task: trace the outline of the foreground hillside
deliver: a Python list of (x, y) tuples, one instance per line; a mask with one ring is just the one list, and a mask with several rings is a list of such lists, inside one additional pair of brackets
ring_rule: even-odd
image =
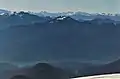
[(9, 70), (8, 72), (4, 72), (4, 74), (0, 76), (1, 79), (25, 79), (23, 78), (27, 79), (25, 78), (32, 79), (69, 79), (70, 75), (64, 70), (63, 70), (60, 68), (55, 67), (46, 63), (39, 63), (33, 66), (28, 67), (20, 68), (13, 70)]

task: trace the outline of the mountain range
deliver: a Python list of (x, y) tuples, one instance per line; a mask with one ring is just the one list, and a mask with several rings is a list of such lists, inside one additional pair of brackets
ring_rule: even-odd
[(70, 17), (75, 20), (79, 21), (80, 22), (89, 21), (93, 20), (91, 21), (96, 21), (100, 23), (101, 21), (102, 23), (105, 22), (120, 23), (120, 21), (114, 18), (117, 17), (119, 20), (119, 15), (104, 15), (106, 14), (102, 15), (85, 13), (86, 12), (70, 12), (56, 13), (52, 14), (52, 13), (45, 12), (41, 12), (39, 13), (40, 15), (37, 14), (32, 12), (26, 12), (22, 11), (18, 12), (12, 12), (5, 10), (0, 10), (0, 30), (2, 30), (8, 28), (12, 26), (23, 25), (25, 25), (37, 23), (43, 23), (51, 20), (61, 16), (62, 18), (62, 16), (66, 17)]
[(55, 18), (53, 17), (64, 16), (69, 16), (77, 20), (81, 19), (86, 20), (91, 20), (97, 18), (103, 18), (101, 19), (108, 18), (116, 21), (120, 21), (119, 17), (120, 19), (120, 14), (113, 14), (99, 13), (90, 13), (78, 11), (76, 12), (64, 12), (52, 13), (44, 11), (43, 11), (36, 13), (32, 12), (28, 12), (39, 16), (49, 16)]
[[(55, 12), (57, 13), (53, 12), (49, 12), (45, 11), (35, 12), (28, 11), (27, 13), (28, 13), (40, 16), (40, 17), (44, 17), (49, 16), (52, 18), (54, 18), (60, 16), (69, 16), (77, 20), (81, 19), (85, 20), (89, 20), (97, 18), (108, 18), (113, 20), (120, 21), (120, 20), (119, 17), (120, 19), (120, 14), (113, 14), (107, 13), (109, 14), (105, 13), (89, 13), (80, 11), (72, 12), (71, 11), (65, 12)], [(15, 13), (13, 11), (3, 10), (5, 9), (0, 9), (0, 15), (9, 14), (9, 15)]]
[[(98, 74), (119, 72), (119, 66), (120, 60), (111, 63), (111, 61), (118, 59), (120, 56), (120, 28), (119, 15), (114, 15), (96, 14), (92, 14), (81, 12), (70, 12), (61, 14), (61, 13), (50, 14), (46, 12), (42, 12), (42, 16), (39, 12), (38, 14), (30, 12), (23, 12), (25, 11), (17, 12), (13, 12), (1, 10), (0, 21), (0, 61), (6, 61), (12, 63), (23, 63), (27, 64), (29, 62), (33, 64), (34, 63), (38, 61), (46, 61), (56, 67), (59, 67), (63, 69), (67, 70), (72, 74), (69, 76), (81, 76)], [(4, 63), (1, 63), (0, 65), (5, 71), (10, 69), (17, 69), (17, 66), (12, 65), (10, 64), (4, 65)]]

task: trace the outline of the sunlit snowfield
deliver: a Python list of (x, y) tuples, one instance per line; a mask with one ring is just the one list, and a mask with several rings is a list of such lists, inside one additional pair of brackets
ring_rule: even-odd
[(120, 79), (120, 74), (111, 74), (107, 75), (102, 75), (92, 76), (86, 77), (74, 78), (72, 79)]

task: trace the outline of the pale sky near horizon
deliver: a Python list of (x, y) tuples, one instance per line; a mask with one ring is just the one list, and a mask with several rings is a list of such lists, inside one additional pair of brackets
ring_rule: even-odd
[(110, 13), (120, 13), (120, 0), (0, 0), (0, 8), (3, 9), (11, 10), (16, 11), (24, 10), (29, 11), (42, 11), (57, 12), (75, 11), (78, 11), (97, 13), (97, 12), (101, 13), (99, 12), (103, 13), (101, 12)]

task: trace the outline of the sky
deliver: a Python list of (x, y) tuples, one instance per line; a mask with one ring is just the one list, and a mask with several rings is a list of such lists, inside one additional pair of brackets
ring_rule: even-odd
[(92, 13), (120, 13), (120, 0), (0, 0), (0, 7), (1, 9), (5, 9), (15, 11), (19, 11), (23, 10), (28, 11), (32, 11), (37, 12), (42, 11), (57, 12), (75, 11), (80, 11)]

